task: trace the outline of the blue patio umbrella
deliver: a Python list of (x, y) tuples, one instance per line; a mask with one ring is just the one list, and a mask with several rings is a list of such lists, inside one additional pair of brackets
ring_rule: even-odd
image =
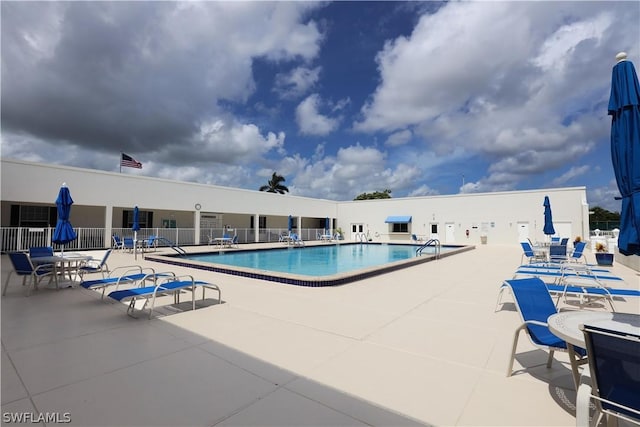
[(329, 234), (328, 233), (330, 229), (330, 221), (328, 217), (326, 217), (325, 220), (325, 234)]
[(69, 220), (71, 208), (73, 201), (66, 183), (63, 183), (60, 189), (56, 200), (57, 212), (58, 217), (52, 240), (54, 243), (62, 245), (62, 251), (64, 251), (64, 245), (76, 239), (77, 235), (72, 226)]
[(139, 211), (138, 206), (135, 206), (133, 210), (133, 220), (132, 229), (134, 232), (134, 259), (137, 259), (137, 233), (140, 229), (139, 220)]
[(611, 150), (613, 167), (622, 201), (620, 232), (618, 240), (618, 247), (620, 252), (625, 255), (640, 255), (640, 87), (637, 75), (632, 62), (626, 60), (626, 52), (617, 54), (618, 63), (613, 67), (610, 98), (608, 108), (608, 114), (612, 116), (611, 131)]
[(289, 214), (288, 221), (288, 231), (291, 232), (293, 228), (293, 217), (290, 215)]
[(548, 197), (546, 195), (543, 203), (544, 209), (544, 222), (543, 233), (546, 235), (551, 235), (555, 234), (555, 230), (553, 225), (551, 207), (550, 202)]

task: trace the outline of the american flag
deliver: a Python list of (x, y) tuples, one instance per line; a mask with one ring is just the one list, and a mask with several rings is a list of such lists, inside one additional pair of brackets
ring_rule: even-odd
[(134, 159), (130, 156), (124, 153), (121, 153), (121, 161), (120, 165), (125, 167), (129, 167), (133, 168), (142, 169), (142, 164)]

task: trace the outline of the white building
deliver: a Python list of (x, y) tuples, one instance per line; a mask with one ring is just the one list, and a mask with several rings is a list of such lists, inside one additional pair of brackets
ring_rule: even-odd
[(241, 242), (271, 241), (281, 229), (287, 230), (290, 214), (295, 228), (306, 240), (315, 239), (317, 230), (322, 230), (328, 217), (332, 230), (341, 229), (346, 241), (365, 238), (375, 241), (409, 241), (412, 234), (424, 238), (437, 238), (444, 244), (516, 244), (521, 240), (543, 241), (543, 202), (545, 195), (550, 198), (556, 235), (573, 241), (576, 236), (589, 238), (588, 207), (585, 187), (563, 188), (472, 194), (465, 194), (343, 202), (231, 188), (71, 167), (1, 159), (1, 225), (4, 230), (19, 227), (32, 233), (44, 233), (56, 224), (55, 202), (60, 186), (66, 182), (74, 200), (70, 221), (75, 228), (98, 229), (100, 234), (98, 246), (109, 247), (112, 233), (126, 233), (131, 227), (133, 206), (139, 206), (141, 227), (150, 231), (169, 233), (185, 245), (207, 243), (207, 238), (227, 227), (241, 237)]

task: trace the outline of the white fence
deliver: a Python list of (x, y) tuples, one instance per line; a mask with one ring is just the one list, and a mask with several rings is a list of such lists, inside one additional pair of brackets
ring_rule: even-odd
[[(60, 250), (63, 246), (52, 243), (54, 228), (50, 227), (39, 228), (19, 227), (0, 227), (1, 252), (24, 251), (33, 246), (53, 246), (55, 250)], [(105, 228), (74, 228), (77, 234), (77, 239), (64, 245), (64, 250), (81, 250), (104, 249), (112, 246), (112, 240), (110, 235), (105, 239)], [(138, 231), (137, 236), (138, 240), (144, 240), (151, 236), (161, 237), (178, 246), (190, 246), (196, 244), (195, 228), (145, 228)], [(287, 229), (260, 229), (257, 242), (278, 242), (282, 233), (288, 233)], [(239, 243), (256, 243), (255, 229), (235, 229), (226, 231), (230, 236), (237, 235)], [(225, 232), (223, 228), (212, 228), (210, 229), (201, 229), (199, 239), (200, 245), (207, 245), (214, 237), (222, 237)], [(319, 234), (323, 234), (323, 229), (314, 229), (295, 230), (304, 241), (317, 240)], [(134, 236), (134, 232), (129, 228), (113, 228), (111, 234), (120, 236), (121, 238)], [(161, 242), (158, 246), (164, 246)]]

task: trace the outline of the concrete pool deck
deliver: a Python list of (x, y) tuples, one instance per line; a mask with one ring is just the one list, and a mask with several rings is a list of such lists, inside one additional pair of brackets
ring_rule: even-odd
[[(195, 311), (164, 308), (152, 320), (128, 318), (123, 304), (101, 301), (97, 292), (76, 288), (57, 290), (42, 289), (27, 298), (17, 278), (12, 277), (6, 296), (2, 297), (2, 401), (3, 423), (7, 416), (56, 416), (78, 426), (286, 426), (514, 425), (575, 426), (575, 393), (566, 354), (556, 355), (552, 369), (545, 368), (547, 353), (532, 347), (523, 335), (519, 342), (515, 376), (507, 378), (505, 373), (518, 316), (508, 296), (502, 310), (494, 312), (498, 290), (503, 280), (511, 277), (520, 261), (522, 251), (518, 245), (482, 245), (471, 251), (341, 286), (318, 288), (301, 287), (154, 263), (128, 253), (113, 253), (108, 266), (138, 264), (185, 274), (220, 285), (223, 304), (213, 304), (214, 292)], [(626, 280), (620, 287), (640, 289), (638, 273), (616, 262), (611, 271)], [(640, 313), (640, 299), (615, 302), (619, 312)], [(11, 269), (7, 255), (2, 256), (2, 284)], [(594, 262), (593, 253), (587, 253), (588, 262)]]

